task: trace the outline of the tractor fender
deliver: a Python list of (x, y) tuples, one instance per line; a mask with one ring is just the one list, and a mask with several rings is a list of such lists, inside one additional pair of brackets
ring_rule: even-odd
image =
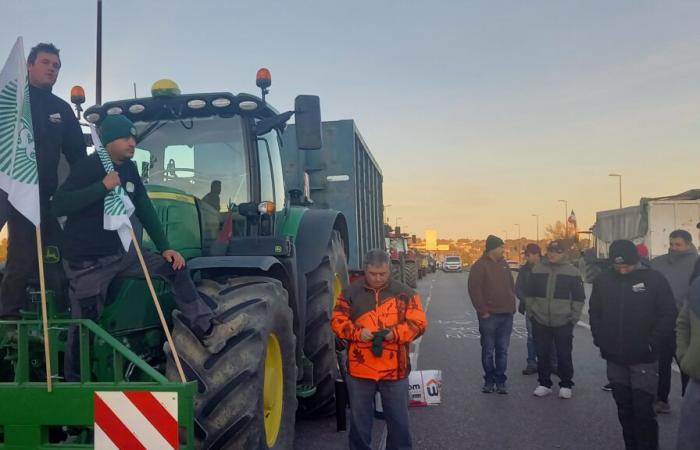
[(204, 269), (227, 268), (240, 268), (259, 269), (265, 272), (269, 272), (272, 267), (280, 262), (277, 258), (270, 256), (207, 256), (203, 257), (196, 257), (187, 261), (187, 268), (191, 271), (195, 271)]

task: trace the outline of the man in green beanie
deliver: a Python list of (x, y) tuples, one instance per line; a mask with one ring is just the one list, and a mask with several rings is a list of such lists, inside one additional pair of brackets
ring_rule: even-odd
[[(116, 231), (104, 229), (104, 198), (110, 191), (121, 185), (135, 207), (135, 213), (160, 253), (143, 252), (145, 261), (151, 275), (169, 281), (177, 306), (195, 335), (206, 342), (213, 328), (211, 322), (212, 312), (199, 295), (185, 267), (185, 261), (181, 254), (171, 247), (133, 161), (136, 142), (136, 129), (129, 119), (121, 115), (111, 115), (104, 120), (100, 129), (102, 142), (116, 170), (106, 173), (97, 151), (76, 164), (66, 181), (53, 196), (51, 206), (56, 216), (67, 216), (63, 239), (64, 243), (64, 266), (70, 284), (69, 293), (73, 317), (99, 321), (108, 288), (112, 280), (118, 276), (142, 277), (143, 273), (133, 246), (126, 253)], [(76, 328), (69, 331), (65, 363), (65, 378), (70, 381), (79, 380), (78, 336)]]
[(500, 394), (508, 394), (506, 383), (507, 355), (513, 323), (513, 316), (515, 312), (515, 299), (514, 282), (509, 268), (504, 258), (504, 241), (497, 236), (489, 235), (486, 240), (486, 245), (484, 254), (472, 267), (469, 274), (468, 283), (469, 295), (478, 317), (482, 349), (482, 364), (484, 372), (484, 385), (482, 389), (482, 393), (492, 393), (496, 391)]

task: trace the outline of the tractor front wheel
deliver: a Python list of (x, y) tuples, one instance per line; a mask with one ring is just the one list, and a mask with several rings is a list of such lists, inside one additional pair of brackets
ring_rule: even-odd
[[(199, 341), (182, 321), (179, 313), (174, 314), (173, 339), (188, 380), (197, 380), (198, 392), (194, 399), (196, 448), (209, 449), (292, 449), (294, 436), (296, 401), (296, 380), (295, 339), (292, 326), (292, 312), (288, 305), (286, 291), (279, 281), (271, 278), (251, 276), (232, 278), (220, 283), (205, 279), (197, 288), (217, 304), (216, 315), (218, 332), (223, 348), (215, 352)], [(170, 379), (179, 380), (174, 362), (171, 356), (168, 360), (167, 374)]]

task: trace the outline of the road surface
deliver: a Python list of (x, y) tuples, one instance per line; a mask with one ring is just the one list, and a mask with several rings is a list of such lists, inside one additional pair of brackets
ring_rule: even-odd
[[(437, 272), (419, 281), (418, 289), (428, 313), (429, 329), (416, 347), (418, 369), (439, 369), (443, 370), (442, 404), (433, 407), (411, 408), (410, 415), (415, 449), (550, 449), (583, 450), (600, 449), (611, 450), (624, 448), (615, 405), (610, 392), (601, 391), (601, 386), (606, 383), (604, 362), (592, 342), (586, 315), (575, 329), (574, 348), (574, 397), (569, 400), (561, 400), (555, 395), (543, 398), (533, 397), (532, 392), (537, 385), (536, 375), (525, 376), (521, 374), (526, 358), (526, 333), (523, 315), (516, 315), (509, 353), (508, 377), (510, 395), (481, 394), (482, 376), (478, 324), (475, 313), (467, 294), (467, 274)], [(295, 450), (347, 449), (347, 433), (336, 433), (334, 418), (298, 421)], [(672, 381), (671, 414), (659, 417), (661, 449), (674, 449), (680, 402), (680, 384), (678, 374), (674, 372)], [(373, 449), (383, 449), (384, 421), (375, 420)]]

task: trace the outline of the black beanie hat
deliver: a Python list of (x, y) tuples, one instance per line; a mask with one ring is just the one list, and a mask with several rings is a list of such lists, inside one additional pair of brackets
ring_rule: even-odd
[(485, 251), (489, 251), (504, 245), (504, 241), (500, 238), (494, 235), (489, 235), (486, 240), (486, 246)]
[(610, 259), (613, 264), (625, 264), (634, 265), (639, 262), (639, 257), (636, 246), (632, 241), (626, 240), (616, 240), (610, 245), (609, 254)]

